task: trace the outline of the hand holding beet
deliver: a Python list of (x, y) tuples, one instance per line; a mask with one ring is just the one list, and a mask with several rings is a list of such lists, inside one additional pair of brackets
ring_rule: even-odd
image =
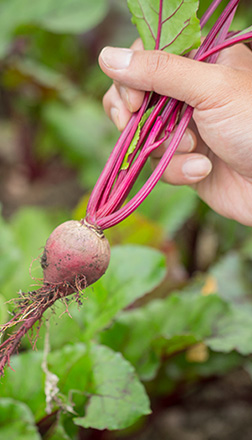
[[(251, 226), (252, 222), (252, 210), (251, 205), (252, 191), (252, 53), (245, 45), (237, 45), (220, 53), (217, 64), (200, 63), (191, 59), (156, 51), (135, 50), (142, 46), (138, 40), (133, 47), (132, 52), (114, 48), (107, 48), (100, 54), (100, 65), (104, 72), (116, 82), (104, 97), (104, 106), (107, 113), (121, 130), (127, 122), (132, 110), (136, 111), (143, 101), (143, 90), (151, 90), (186, 102), (194, 107), (193, 120), (169, 166), (161, 177), (166, 182), (177, 185), (191, 185), (197, 190), (201, 198), (220, 214)], [(152, 153), (152, 162), (156, 167), (167, 146), (166, 142)], [(122, 68), (123, 59), (129, 62), (128, 67)], [(120, 58), (120, 65), (115, 65)]]

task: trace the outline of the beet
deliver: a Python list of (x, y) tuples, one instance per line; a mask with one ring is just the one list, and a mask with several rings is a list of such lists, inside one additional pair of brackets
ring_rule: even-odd
[(0, 376), (3, 375), (5, 366), (10, 364), (10, 358), (13, 353), (17, 352), (22, 337), (33, 327), (36, 322), (40, 322), (46, 310), (51, 307), (57, 300), (61, 299), (70, 294), (76, 293), (76, 300), (79, 301), (81, 291), (99, 279), (105, 272), (108, 266), (110, 258), (110, 247), (108, 242), (100, 228), (89, 224), (86, 220), (78, 221), (71, 220), (59, 225), (51, 234), (46, 243), (41, 260), (44, 276), (43, 284), (39, 289), (25, 293), (20, 291), (19, 294), (20, 298), (15, 301), (16, 309), (13, 317), (4, 325), (0, 329), (0, 336), (2, 335), (14, 326), (19, 325), (18, 330), (10, 334), (0, 345)]
[(44, 282), (53, 285), (68, 284), (74, 286), (79, 285), (82, 289), (92, 284), (100, 278), (105, 272), (108, 266), (110, 258), (110, 247), (106, 238), (101, 230), (84, 222), (70, 220), (60, 225), (55, 229), (47, 240), (41, 260), (44, 276)]

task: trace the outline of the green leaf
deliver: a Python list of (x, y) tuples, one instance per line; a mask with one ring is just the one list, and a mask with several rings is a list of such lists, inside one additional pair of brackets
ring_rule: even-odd
[(129, 164), (128, 162), (130, 154), (132, 154), (134, 151), (136, 147), (140, 137), (141, 131), (144, 125), (152, 111), (154, 107), (151, 107), (145, 112), (140, 121), (137, 128), (133, 138), (128, 148), (128, 150), (126, 154), (125, 155), (123, 162), (121, 166), (121, 169), (124, 170), (128, 168)]
[(217, 322), (213, 336), (209, 338), (205, 341), (210, 348), (215, 351), (228, 353), (234, 350), (243, 355), (247, 355), (252, 353), (252, 304), (240, 305), (235, 305), (230, 305), (229, 311)]
[[(81, 159), (94, 157), (98, 159), (98, 152), (101, 152), (101, 147), (102, 139), (107, 136), (109, 130), (106, 118), (104, 115), (101, 104), (87, 97), (84, 99), (79, 99), (73, 102), (71, 106), (67, 106), (57, 102), (52, 102), (44, 107), (42, 116), (44, 120), (57, 136), (66, 146), (70, 144), (68, 148), (69, 155), (78, 161)], [(97, 123), (99, 127), (97, 131)]]
[(219, 295), (227, 301), (238, 302), (244, 301), (248, 295), (251, 295), (251, 286), (246, 276), (246, 268), (241, 254), (237, 252), (233, 251), (228, 253), (223, 257), (211, 268), (210, 268), (209, 272), (215, 279), (217, 283)]
[(6, 281), (6, 280), (10, 278), (15, 270), (17, 265), (19, 262), (21, 254), (15, 240), (15, 237), (11, 228), (4, 220), (0, 214), (0, 234), (1, 238), (0, 243), (0, 285), (2, 286)]
[(6, 301), (3, 295), (0, 294), (0, 325), (4, 323), (8, 320), (9, 315), (8, 314), (8, 310), (7, 306)]
[(107, 344), (115, 350), (121, 350), (125, 358), (129, 360), (135, 367), (141, 378), (148, 380), (153, 378), (163, 353), (171, 354), (186, 348), (212, 335), (216, 325), (221, 316), (225, 313), (227, 306), (225, 302), (215, 295), (210, 295), (206, 297), (199, 294), (182, 293), (179, 295), (173, 294), (165, 299), (155, 300), (145, 306), (138, 309), (123, 312), (117, 319), (113, 326), (102, 335), (102, 343)]
[(49, 430), (48, 435), (48, 439), (51, 440), (71, 440), (71, 438), (67, 433), (63, 425), (62, 417), (62, 413), (60, 416), (61, 417), (57, 417), (57, 421), (55, 425)]
[(201, 296), (203, 295), (191, 294), (186, 293), (181, 295), (173, 295), (167, 299), (166, 306), (166, 312), (169, 311), (169, 320), (164, 319), (164, 314), (163, 317), (163, 322), (162, 335), (167, 338), (169, 338), (175, 335), (184, 334), (193, 334), (199, 341), (210, 335), (211, 335), (215, 327), (215, 323), (226, 310), (227, 306), (225, 302), (220, 299), (217, 295)]
[[(22, 353), (12, 358), (11, 365), (15, 372), (7, 368), (4, 376), (1, 380), (1, 397), (9, 397), (29, 406), (37, 420), (45, 418), (46, 398), (45, 392), (49, 385), (56, 387), (52, 390), (51, 405), (52, 409), (63, 408), (68, 415), (76, 414), (76, 424), (97, 429), (121, 429), (133, 424), (140, 416), (150, 413), (149, 402), (143, 386), (139, 381), (133, 368), (119, 353), (115, 353), (109, 348), (94, 344), (87, 345), (79, 343), (65, 346), (61, 349), (48, 354), (46, 360), (46, 367), (49, 372), (57, 376), (58, 380), (56, 384), (50, 381), (50, 376), (43, 371), (44, 354), (40, 352), (30, 352)], [(63, 427), (62, 422), (52, 428), (52, 438), (68, 438)], [(6, 439), (13, 438), (6, 435)], [(85, 407), (85, 416), (83, 411)]]
[(85, 309), (83, 318), (86, 325), (86, 333), (85, 337), (89, 339), (97, 332), (107, 326), (116, 315), (123, 309), (131, 304), (136, 300), (152, 290), (161, 282), (165, 275), (166, 271), (164, 255), (157, 250), (142, 246), (124, 245), (126, 246), (115, 246), (112, 250), (110, 265), (106, 273), (94, 286), (89, 295), (88, 301), (85, 302)]
[(75, 100), (68, 106), (58, 102), (52, 102), (43, 106), (42, 118), (53, 138), (54, 143), (58, 145), (59, 152), (78, 168), (82, 167), (83, 180), (87, 186), (95, 183), (94, 179), (97, 178), (97, 169), (102, 168), (113, 143), (115, 139), (114, 134), (113, 127), (109, 125), (101, 104), (93, 99), (86, 97), (82, 99)]
[(197, 344), (200, 339), (192, 334), (188, 333), (190, 334), (180, 334), (169, 337), (162, 337), (155, 342), (155, 344), (159, 352), (164, 353), (167, 355), (178, 353), (196, 344)]
[[(181, 54), (199, 46), (200, 42), (200, 26), (199, 21), (196, 16), (196, 12), (199, 4), (199, 0), (163, 0), (161, 32), (160, 42), (158, 48), (172, 53)], [(160, 0), (128, 0), (128, 6), (133, 16), (132, 21), (136, 26), (144, 45), (145, 49), (150, 50), (155, 48), (158, 32), (159, 20)]]
[[(108, 8), (108, 4), (106, 0), (96, 0), (94, 3), (89, 0), (58, 0), (58, 3), (53, 0), (47, 0), (48, 4), (48, 9), (44, 15), (44, 17), (37, 18), (37, 21), (40, 26), (53, 32), (64, 33), (82, 33), (91, 29), (100, 23), (107, 13)], [(45, 0), (42, 1), (45, 3)]]
[(161, 247), (165, 238), (165, 234), (162, 227), (155, 222), (148, 219), (144, 216), (138, 213), (139, 212), (135, 212), (132, 214), (123, 221), (116, 225), (112, 228), (106, 230), (106, 236), (111, 244), (133, 244), (149, 246), (156, 248)]
[(199, 384), (202, 378), (217, 377), (224, 376), (238, 368), (244, 363), (244, 358), (236, 353), (234, 352), (229, 354), (215, 353), (209, 350), (208, 353), (208, 357), (205, 362), (196, 362), (188, 361), (187, 352), (181, 353), (174, 357), (169, 358), (163, 365), (163, 372), (165, 368), (166, 375), (160, 380), (154, 383), (158, 385), (155, 388), (155, 393), (158, 393), (162, 395), (169, 394), (174, 390), (181, 386), (181, 383), (186, 383), (192, 385), (193, 382)]
[(76, 424), (85, 428), (106, 429), (112, 430), (125, 428), (133, 424), (139, 417), (150, 413), (149, 400), (143, 386), (139, 381), (132, 366), (122, 357), (120, 353), (115, 353), (107, 347), (99, 346), (94, 344), (91, 349), (90, 353), (93, 365), (92, 369), (93, 373), (93, 391), (86, 408), (86, 412), (84, 417), (78, 417), (74, 419)]
[[(56, 304), (53, 313), (50, 309), (45, 313), (44, 318), (50, 320), (50, 345), (52, 350), (58, 349), (69, 343), (76, 343), (83, 340), (83, 324), (85, 312), (85, 300), (82, 307), (79, 307), (73, 299), (73, 302), (67, 306), (67, 311), (65, 304), (59, 301)], [(47, 329), (43, 322), (39, 332), (39, 337), (36, 343), (36, 348), (43, 350), (44, 346), (44, 340)], [(23, 347), (30, 348), (30, 343), (28, 339), (24, 339), (23, 342)]]
[(1, 397), (10, 397), (15, 400), (18, 400), (28, 405), (32, 411), (36, 419), (43, 417), (45, 410), (45, 396), (43, 386), (44, 375), (41, 367), (43, 355), (42, 352), (37, 352), (29, 351), (31, 352), (22, 353), (12, 357), (10, 363), (12, 370), (10, 368), (6, 368), (4, 376), (1, 379)]
[(13, 439), (18, 440), (40, 440), (41, 438), (37, 430), (33, 416), (28, 406), (21, 402), (16, 401), (10, 398), (0, 398), (0, 438), (3, 439), (9, 440)]
[(25, 33), (25, 25), (40, 27), (56, 33), (80, 33), (88, 31), (99, 23), (103, 19), (107, 12), (108, 1), (104, 0), (96, 0), (94, 3), (89, 0), (37, 0), (33, 2), (29, 0), (2, 0), (0, 4), (0, 57), (4, 56), (8, 50), (10, 44), (16, 32)]
[[(35, 284), (41, 280), (42, 272), (40, 265), (40, 255), (48, 237), (56, 225), (57, 220), (57, 216), (54, 217), (48, 214), (44, 209), (33, 207), (24, 207), (12, 217), (9, 225), (15, 245), (19, 253), (19, 258), (17, 264), (12, 269), (12, 274), (6, 278), (5, 282), (2, 286), (2, 291), (7, 299), (11, 298), (17, 292), (21, 289), (23, 290), (31, 289), (31, 284)], [(60, 223), (62, 216), (59, 214), (58, 223)]]
[[(68, 396), (73, 406), (73, 410), (77, 412), (78, 416), (75, 420), (75, 424), (85, 427), (91, 427), (97, 429), (121, 429), (130, 425), (141, 416), (150, 412), (148, 398), (142, 385), (137, 378), (133, 368), (121, 355), (120, 353), (116, 353), (107, 347), (94, 344), (89, 345), (81, 344), (72, 344), (52, 353), (48, 357), (48, 369), (59, 377), (59, 381), (57, 385), (60, 391), (60, 395)], [(85, 416), (81, 417), (84, 405), (85, 407)]]
[(92, 361), (86, 345), (81, 343), (75, 343), (77, 344), (66, 345), (59, 350), (54, 351), (48, 355), (48, 369), (60, 379), (57, 385), (62, 395), (67, 396), (71, 393), (73, 406), (78, 406), (82, 405), (86, 399), (82, 392), (87, 391), (87, 390), (92, 379)]
[[(57, 389), (56, 395), (57, 405), (54, 400), (50, 403), (58, 409), (59, 402), (64, 409), (72, 413), (72, 405), (83, 405), (86, 399), (82, 392), (87, 389), (92, 373), (92, 366), (89, 354), (85, 344), (78, 344), (65, 345), (62, 349), (50, 352), (46, 359), (49, 372), (57, 376), (58, 380), (53, 391)], [(11, 357), (11, 366), (14, 371), (7, 367), (4, 375), (1, 379), (1, 397), (9, 397), (21, 401), (29, 406), (38, 421), (45, 416), (46, 404), (46, 397), (45, 393), (46, 383), (51, 378), (46, 376), (43, 370), (44, 353), (40, 351), (35, 352), (31, 351), (27, 351)]]
[(139, 212), (143, 214), (148, 218), (154, 220), (163, 227), (165, 231), (169, 236), (173, 236), (193, 213), (197, 205), (198, 199), (197, 193), (190, 188), (185, 186), (179, 187), (169, 185), (159, 182), (154, 189), (148, 196), (139, 208)]

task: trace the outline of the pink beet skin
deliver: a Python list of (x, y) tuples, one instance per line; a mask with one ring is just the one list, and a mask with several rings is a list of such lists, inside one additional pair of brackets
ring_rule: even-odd
[(110, 258), (110, 247), (106, 238), (103, 233), (86, 224), (78, 221), (70, 220), (60, 225), (55, 229), (47, 240), (43, 255), (41, 259), (41, 265), (43, 269), (44, 277), (44, 282), (55, 285), (68, 283), (75, 286), (77, 282), (81, 283), (81, 289), (97, 281), (105, 272), (108, 266)]

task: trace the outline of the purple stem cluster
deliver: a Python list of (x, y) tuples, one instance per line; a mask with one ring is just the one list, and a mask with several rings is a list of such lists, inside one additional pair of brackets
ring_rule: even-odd
[[(134, 113), (119, 138), (90, 196), (86, 214), (86, 221), (104, 230), (113, 226), (124, 220), (128, 216), (142, 203), (160, 179), (173, 156), (184, 134), (193, 114), (193, 108), (180, 101), (152, 93), (146, 92), (142, 105), (138, 112)], [(194, 56), (195, 60), (216, 63), (220, 51), (235, 44), (252, 39), (252, 32), (240, 34), (230, 34), (229, 29), (240, 0), (230, 0)], [(159, 163), (148, 179), (139, 191), (125, 203), (136, 180), (151, 153), (155, 149), (171, 136), (173, 132), (170, 143)], [(133, 152), (127, 153), (143, 115), (148, 109), (152, 109), (141, 130), (139, 138)], [(221, 4), (222, 0), (214, 0), (201, 19), (201, 28), (203, 28), (217, 7)], [(155, 49), (160, 49), (160, 44), (162, 21), (163, 0), (160, 0), (158, 28)], [(122, 167), (126, 155), (127, 161), (127, 166)]]

